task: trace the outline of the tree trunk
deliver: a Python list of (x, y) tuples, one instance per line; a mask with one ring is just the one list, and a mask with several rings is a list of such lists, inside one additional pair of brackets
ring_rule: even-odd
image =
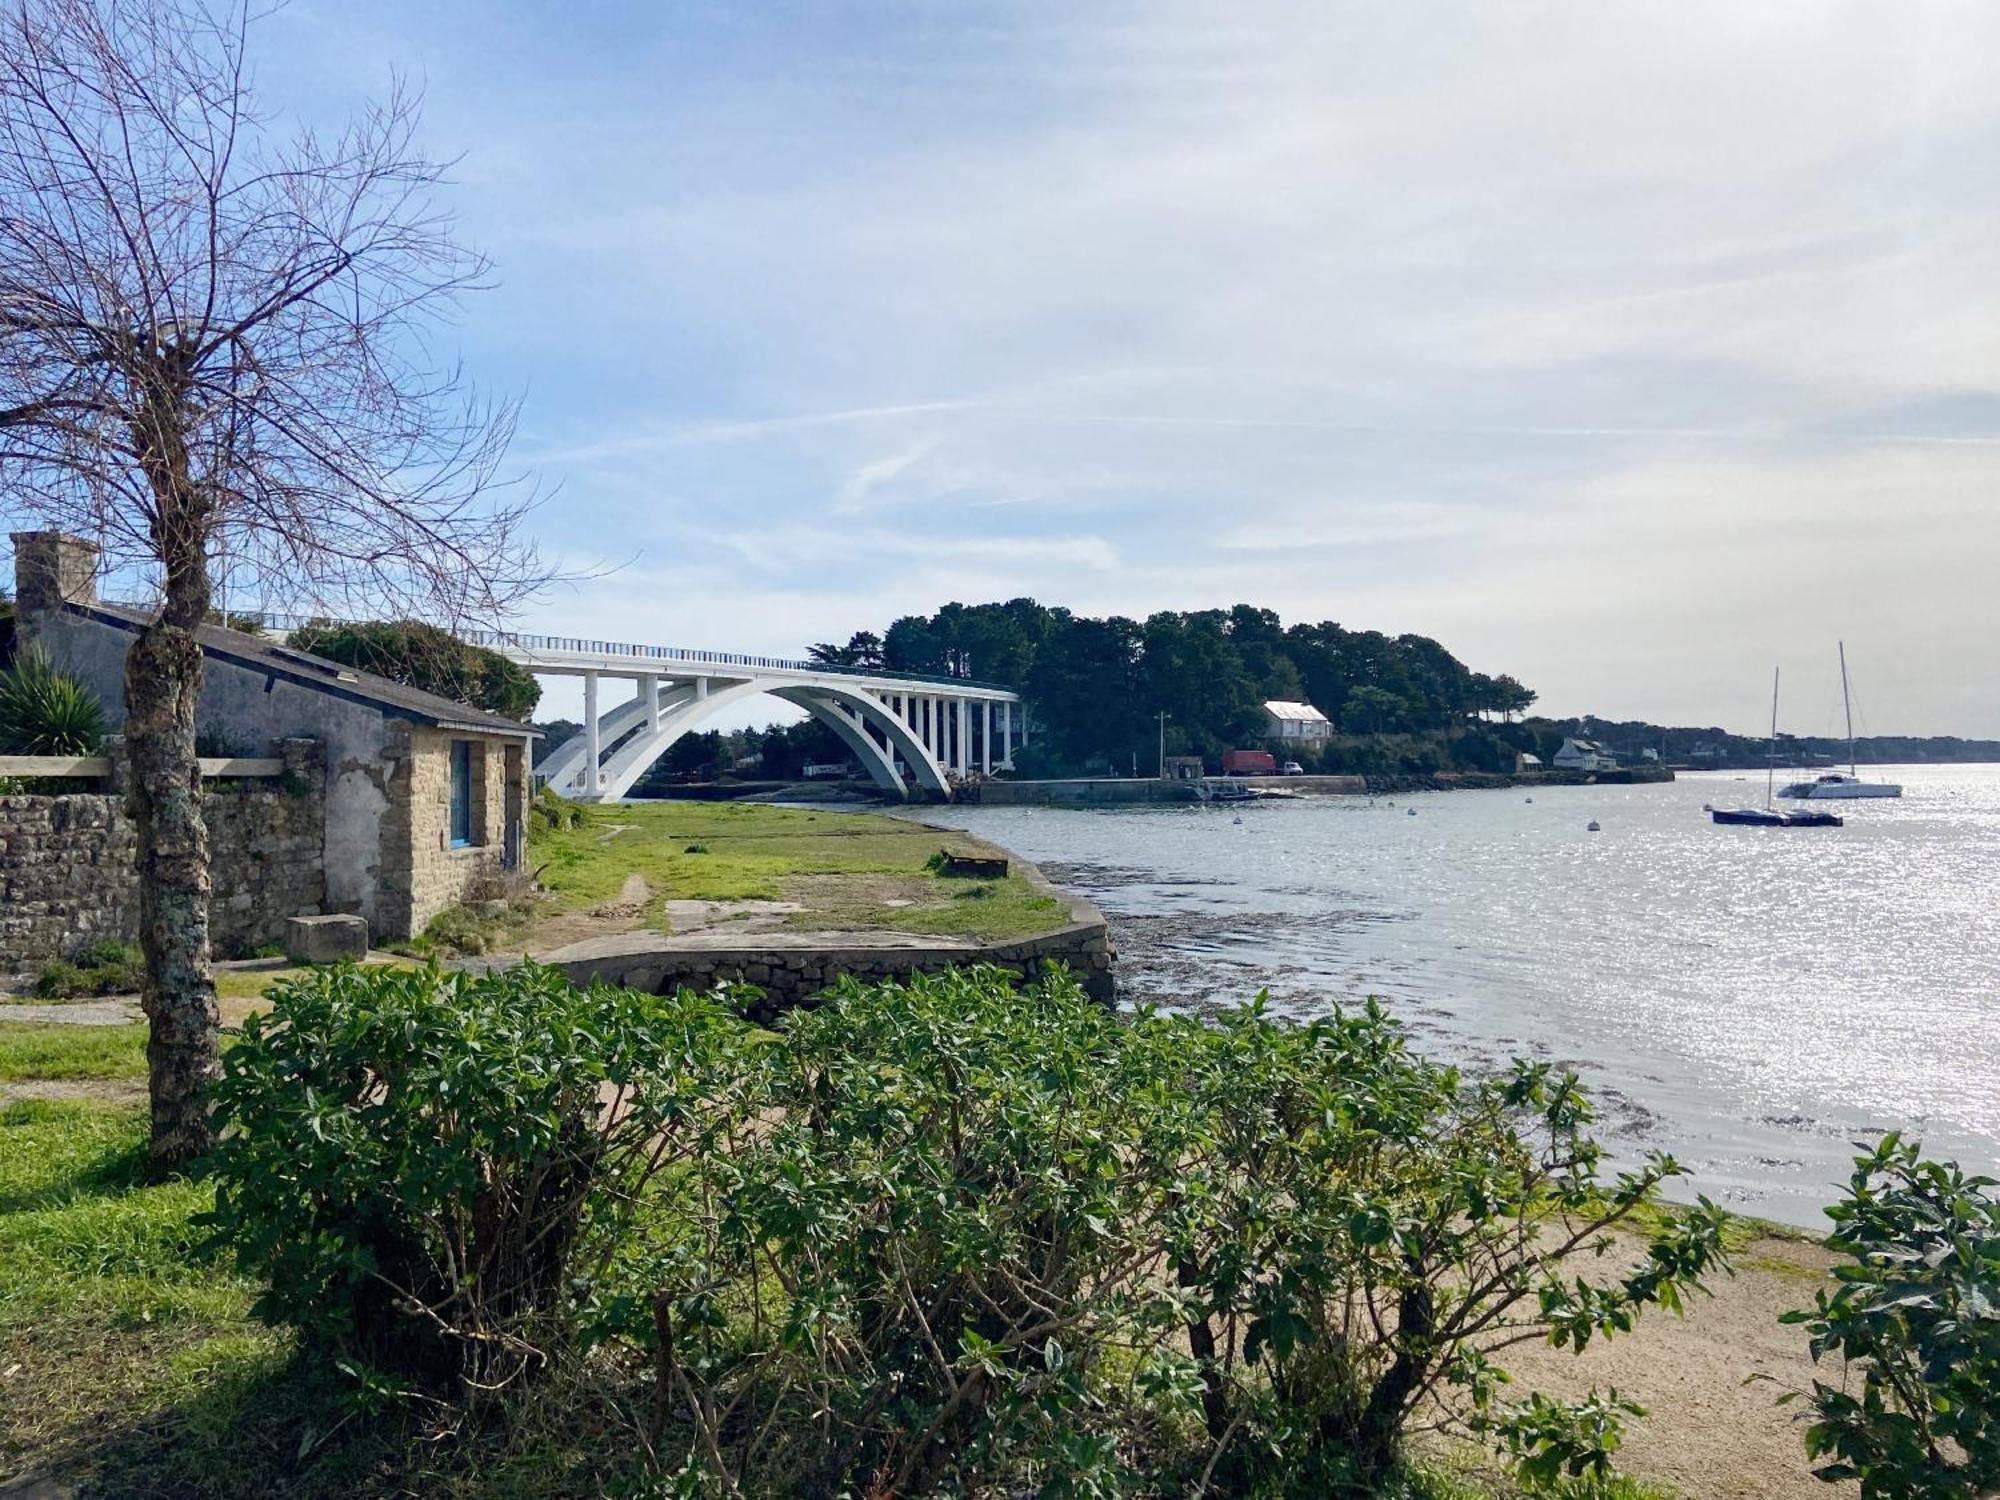
[(169, 551), (166, 598), (160, 619), (143, 631), (125, 661), (126, 743), (130, 761), (128, 808), (137, 833), (141, 941), (146, 972), (142, 1001), (149, 1024), (148, 1058), (152, 1124), (150, 1159), (155, 1176), (175, 1173), (206, 1152), (213, 1140), (205, 1092), (219, 1073), (219, 1012), (210, 963), (209, 925), (210, 871), (196, 744), (196, 708), (203, 680), (203, 658), (194, 632), (205, 616), (209, 600), (205, 553), (198, 541)]

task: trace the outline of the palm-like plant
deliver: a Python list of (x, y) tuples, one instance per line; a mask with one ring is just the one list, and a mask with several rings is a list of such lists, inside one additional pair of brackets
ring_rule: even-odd
[(12, 668), (0, 676), (0, 753), (20, 755), (84, 756), (95, 753), (106, 731), (104, 711), (98, 699), (79, 682), (58, 670), (39, 646), (28, 646), (18, 652)]

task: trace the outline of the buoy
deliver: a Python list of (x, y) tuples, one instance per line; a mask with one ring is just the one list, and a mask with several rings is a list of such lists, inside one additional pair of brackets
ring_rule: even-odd
[(1587, 830), (1592, 832), (1601, 831), (1601, 827), (1598, 821), (1594, 819), (1587, 824)]
[(1417, 816), (1417, 809), (1413, 807), (1408, 809), (1407, 810), (1407, 816)]
[(1531, 795), (1524, 800), (1528, 804), (1532, 804), (1534, 800)]
[(1241, 825), (1243, 821), (1240, 815), (1233, 817), (1233, 823), (1237, 825)]

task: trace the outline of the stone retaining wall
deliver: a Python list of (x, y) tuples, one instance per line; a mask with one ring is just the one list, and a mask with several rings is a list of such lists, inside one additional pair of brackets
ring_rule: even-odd
[(761, 945), (748, 941), (729, 947), (695, 946), (661, 935), (638, 935), (621, 951), (605, 951), (611, 944), (586, 944), (597, 951), (569, 956), (561, 950), (545, 959), (579, 985), (600, 981), (661, 994), (684, 986), (704, 993), (722, 981), (755, 985), (765, 998), (748, 1012), (760, 1021), (807, 1002), (844, 976), (875, 982), (975, 965), (994, 965), (1033, 982), (1057, 962), (1067, 968), (1089, 994), (1108, 1006), (1115, 1001), (1115, 958), (1104, 919), (1091, 908), (1089, 916), (1054, 932), (1032, 938), (983, 944), (942, 939), (889, 946), (822, 947)]
[[(121, 794), (0, 796), (0, 967), (16, 968), (70, 957), (94, 940), (137, 940), (136, 835)], [(287, 917), (319, 912), (323, 899), (324, 770), (314, 741), (288, 741), (281, 747), (288, 769), (282, 783), (263, 779), (230, 784), (203, 797), (211, 849), (211, 939), (219, 955), (241, 954), (282, 940)]]

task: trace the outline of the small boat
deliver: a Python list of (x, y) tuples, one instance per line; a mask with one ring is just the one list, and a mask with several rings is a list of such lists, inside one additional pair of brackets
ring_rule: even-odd
[(1601, 830), (1601, 825), (1597, 820), (1593, 819), (1587, 825), (1587, 831), (1596, 832)]
[(1775, 809), (1771, 804), (1776, 748), (1779, 672), (1774, 668), (1771, 737), (1767, 754), (1767, 803), (1763, 809), (1745, 808), (1727, 809), (1708, 806), (1712, 821), (1719, 825), (1773, 827), (1809, 827), (1844, 826), (1844, 820), (1829, 812), (1805, 810), (1786, 812)]
[(1790, 783), (1776, 794), (1780, 797), (1797, 800), (1848, 800), (1870, 798), (1900, 798), (1902, 789), (1899, 784), (1883, 782), (1867, 782), (1859, 778), (1844, 644), (1842, 640), (1839, 647), (1844, 709), (1850, 752), (1850, 773), (1824, 773), (1814, 780)]
[(1899, 798), (1902, 790), (1899, 784), (1865, 782), (1855, 774), (1826, 773), (1811, 781), (1791, 783), (1778, 791), (1778, 797), (1799, 800), (1845, 800), (1869, 798)]
[(1740, 808), (1736, 809), (1711, 808), (1710, 813), (1712, 820), (1715, 824), (1777, 827), (1786, 825), (1788, 814), (1770, 809)]

